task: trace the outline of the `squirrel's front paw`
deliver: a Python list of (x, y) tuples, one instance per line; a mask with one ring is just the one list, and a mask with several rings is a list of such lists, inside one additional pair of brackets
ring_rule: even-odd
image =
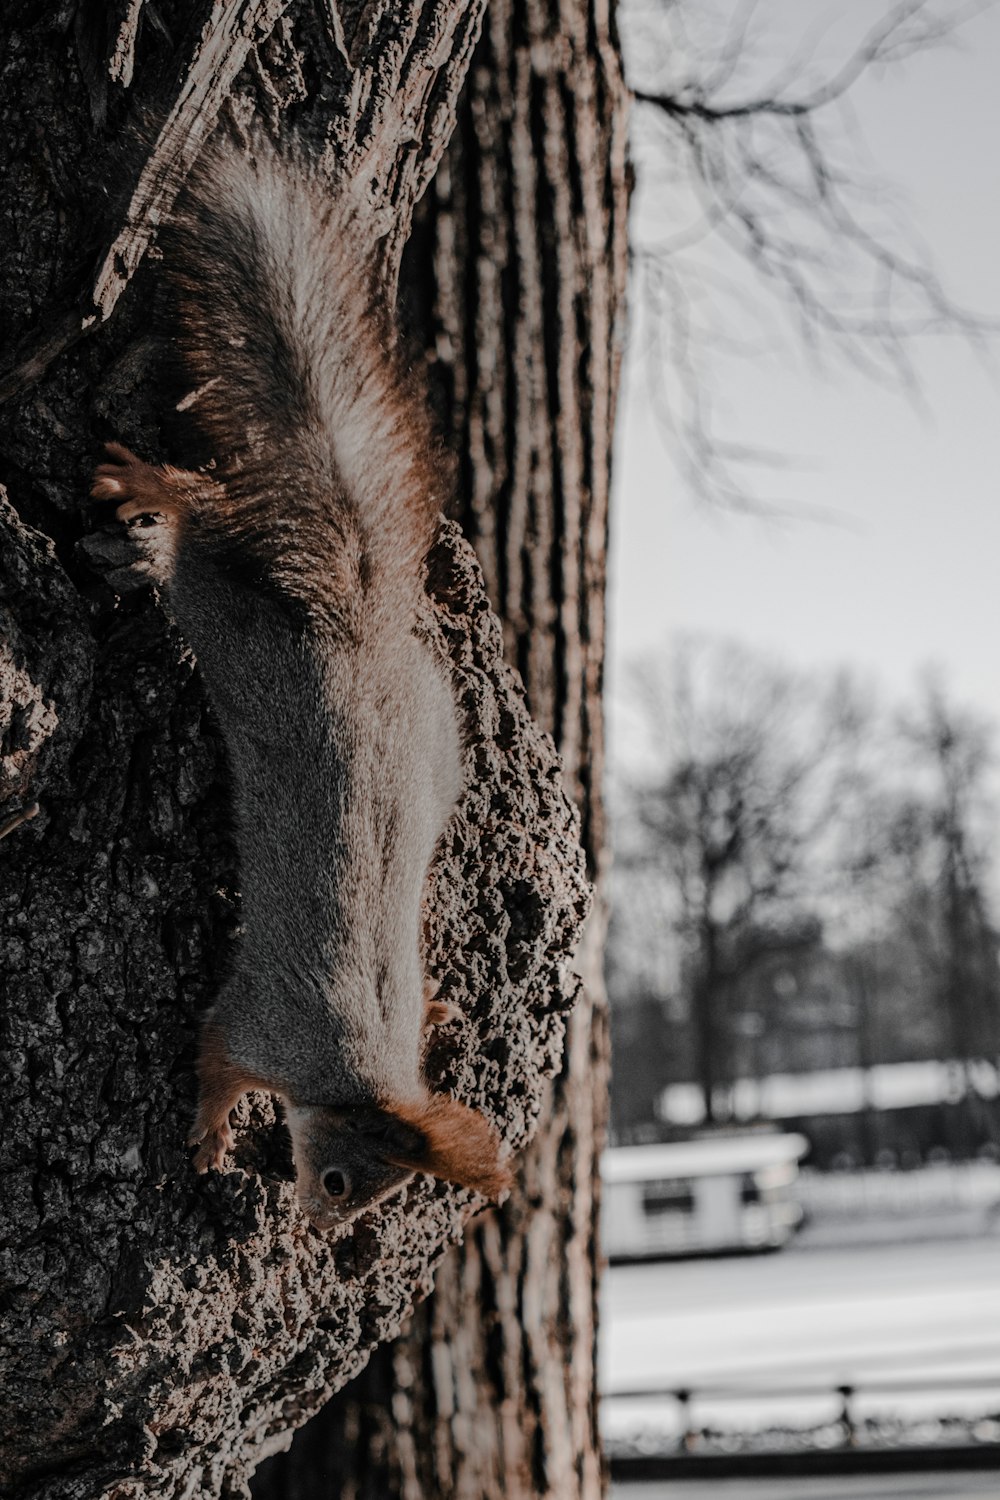
[(119, 502), (118, 517), (124, 521), (151, 508), (143, 503), (157, 488), (154, 470), (121, 444), (107, 443), (104, 447), (110, 461), (96, 467), (91, 488), (91, 497), (98, 500)]
[(197, 1172), (202, 1174), (211, 1169), (223, 1171), (225, 1154), (233, 1150), (235, 1141), (232, 1129), (227, 1119), (222, 1123), (204, 1127), (197, 1121), (187, 1140), (188, 1146), (197, 1147), (193, 1160), (193, 1164)]
[(140, 516), (158, 515), (173, 523), (189, 509), (194, 496), (203, 483), (198, 476), (167, 466), (154, 467), (142, 460), (121, 444), (110, 442), (104, 445), (109, 460), (96, 468), (90, 494), (96, 500), (117, 501), (116, 517), (123, 522)]

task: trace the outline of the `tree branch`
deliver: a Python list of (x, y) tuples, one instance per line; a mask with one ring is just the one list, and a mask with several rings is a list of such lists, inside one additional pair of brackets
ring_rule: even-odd
[[(746, 458), (727, 449), (714, 432), (706, 349), (714, 337), (704, 312), (694, 316), (698, 278), (709, 273), (690, 253), (723, 246), (756, 272), (761, 282), (792, 315), (798, 335), (814, 355), (839, 354), (872, 379), (890, 379), (918, 398), (919, 383), (911, 349), (914, 336), (955, 333), (979, 348), (1000, 323), (962, 306), (949, 294), (924, 247), (915, 246), (913, 229), (900, 226), (884, 182), (863, 180), (856, 161), (842, 166), (830, 115), (844, 105), (862, 78), (950, 40), (964, 24), (987, 9), (992, 0), (977, 0), (939, 15), (928, 0), (911, 0), (888, 7), (843, 60), (817, 79), (812, 58), (820, 39), (817, 33), (779, 73), (741, 92), (738, 77), (755, 63), (752, 25), (757, 6), (751, 1), (738, 7), (716, 57), (704, 59), (677, 20), (684, 7), (670, 7), (635, 59), (636, 96), (686, 159), (699, 213), (694, 225), (635, 248), (634, 265), (652, 317), (664, 323), (668, 358), (678, 364), (677, 392), (660, 392), (677, 457), (696, 492), (744, 509), (775, 513), (774, 507), (754, 495), (736, 469)], [(742, 285), (736, 320), (747, 323), (746, 286)], [(647, 168), (661, 154), (649, 144), (643, 149)], [(673, 80), (652, 85), (651, 77), (670, 68)]]

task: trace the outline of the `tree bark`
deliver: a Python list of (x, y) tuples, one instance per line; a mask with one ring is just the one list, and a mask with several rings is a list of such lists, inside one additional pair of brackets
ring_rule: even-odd
[(435, 1290), (393, 1349), (381, 1349), (361, 1377), (254, 1480), (255, 1500), (374, 1500), (446, 1496), (461, 1500), (524, 1500), (538, 1496), (591, 1500), (604, 1490), (595, 1394), (598, 1156), (604, 1135), (608, 1065), (607, 1020), (602, 975), (604, 842), (602, 685), (608, 483), (625, 266), (625, 97), (614, 29), (607, 7), (578, 0), (547, 4), (493, 0), (459, 109), (459, 122), (418, 222), (404, 268), (404, 302), (430, 358), (442, 420), (459, 460), (463, 525), (483, 565), (491, 600), (502, 616), (508, 656), (520, 669), (533, 713), (557, 739), (568, 785), (580, 809), (598, 901), (577, 961), (586, 989), (570, 1021), (568, 1047), (517, 1192), (502, 1212), (485, 1214), (437, 1271)]
[[(0, 815), (36, 796), (43, 811), (0, 844), (5, 1125), (0, 1162), (0, 1269), (6, 1345), (0, 1371), (0, 1469), (5, 1490), (19, 1497), (246, 1494), (246, 1476), (392, 1335), (477, 1204), (470, 1194), (424, 1181), (337, 1239), (316, 1234), (295, 1209), (287, 1141), (263, 1095), (240, 1106), (236, 1170), (198, 1180), (184, 1153), (196, 1013), (216, 989), (238, 922), (238, 854), (230, 838), (225, 761), (190, 654), (129, 571), (128, 543), (114, 524), (87, 525), (80, 505), (100, 437), (118, 435), (156, 456), (157, 392), (151, 385), (148, 248), (190, 161), (224, 107), (232, 125), (288, 115), (384, 218), (384, 283), (391, 288), (412, 209), (444, 146), (480, 14), (476, 3), (376, 8), (237, 3), (159, 8), (133, 3), (44, 13), (16, 4), (5, 14), (0, 79), (4, 108), (0, 315), (19, 337), (0, 410), (0, 463), (10, 499), (0, 504)], [(561, 1052), (565, 1019), (578, 987), (567, 966), (587, 903), (577, 826), (550, 742), (528, 720), (469, 548), (450, 530), (434, 556), (427, 624), (451, 662), (467, 722), (467, 792), (446, 837), (429, 892), (431, 966), (465, 1017), (457, 1043), (436, 1043), (429, 1075), (494, 1116), (515, 1148), (527, 1141)], [(147, 118), (141, 151), (123, 120), (131, 96)], [(117, 217), (106, 206), (116, 172), (128, 178)], [(129, 139), (139, 167), (125, 173), (114, 140)]]

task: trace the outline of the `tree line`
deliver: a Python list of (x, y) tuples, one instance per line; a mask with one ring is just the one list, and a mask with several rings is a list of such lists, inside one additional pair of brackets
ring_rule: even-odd
[(996, 824), (995, 725), (960, 703), (939, 677), (927, 672), (909, 704), (889, 704), (854, 671), (807, 675), (731, 643), (687, 638), (669, 654), (635, 663), (624, 695), (630, 750), (614, 781), (615, 851), (607, 974), (613, 1017), (613, 1119), (620, 1135), (654, 1120), (656, 1098), (668, 1082), (695, 1081), (710, 1125), (726, 1118), (731, 1087), (738, 1078), (832, 1067), (938, 1059), (953, 1061), (967, 1093), (970, 1067), (1000, 1054), (1000, 947), (992, 841)]

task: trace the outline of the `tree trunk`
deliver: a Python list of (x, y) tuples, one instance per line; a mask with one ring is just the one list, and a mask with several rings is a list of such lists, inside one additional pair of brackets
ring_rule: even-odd
[(578, 0), (545, 6), (493, 0), (461, 102), (458, 127), (432, 186), (404, 265), (404, 302), (430, 356), (442, 421), (459, 458), (463, 527), (474, 542), (534, 714), (557, 738), (568, 784), (582, 812), (586, 846), (599, 894), (578, 961), (586, 990), (571, 1019), (566, 1054), (517, 1192), (502, 1212), (485, 1215), (438, 1270), (435, 1290), (393, 1349), (381, 1349), (360, 1379), (257, 1475), (255, 1500), (374, 1500), (447, 1496), (452, 1500), (524, 1500), (537, 1496), (590, 1500), (604, 1490), (595, 1400), (598, 1160), (605, 1124), (608, 1063), (607, 1019), (601, 968), (604, 863), (602, 686), (608, 481), (625, 264), (625, 101), (614, 29), (606, 7)]
[[(0, 843), (5, 1128), (0, 1159), (0, 1269), (6, 1345), (0, 1371), (0, 1476), (17, 1497), (239, 1495), (252, 1468), (355, 1373), (430, 1285), (434, 1266), (478, 1204), (470, 1194), (424, 1181), (335, 1240), (312, 1231), (295, 1208), (287, 1142), (264, 1095), (253, 1095), (238, 1113), (237, 1171), (196, 1179), (184, 1153), (196, 1011), (213, 997), (238, 921), (238, 854), (230, 838), (225, 761), (191, 656), (132, 573), (122, 529), (81, 509), (99, 439), (116, 435), (157, 457), (158, 396), (152, 373), (149, 247), (188, 166), (224, 111), (237, 130), (256, 114), (277, 126), (286, 113), (382, 216), (384, 285), (391, 290), (413, 206), (443, 150), (480, 18), (476, 1), (358, 11), (266, 0), (150, 8), (136, 0), (117, 9), (89, 4), (56, 13), (16, 4), (4, 14), (0, 72), (4, 112), (0, 317), (20, 341), (0, 381), (0, 474), (11, 497), (0, 505), (0, 816), (37, 796), (42, 813)], [(450, 530), (434, 557), (428, 625), (449, 657), (468, 722), (467, 788), (430, 884), (430, 960), (464, 1015), (459, 1041), (434, 1048), (429, 1076), (491, 1111), (516, 1149), (531, 1135), (577, 985), (566, 967), (587, 902), (574, 817), (549, 743), (527, 719), (468, 547)], [(585, 1173), (574, 1248), (577, 1279), (588, 1270), (590, 1207)], [(145, 116), (143, 149), (121, 121), (131, 103)], [(551, 1191), (535, 1162), (528, 1161), (529, 1191)], [(589, 1137), (593, 1092), (588, 1079), (580, 1118)], [(589, 1349), (573, 1379), (581, 1391), (590, 1377)], [(603, 534), (603, 466), (593, 505)], [(123, 175), (122, 208), (107, 206)]]

